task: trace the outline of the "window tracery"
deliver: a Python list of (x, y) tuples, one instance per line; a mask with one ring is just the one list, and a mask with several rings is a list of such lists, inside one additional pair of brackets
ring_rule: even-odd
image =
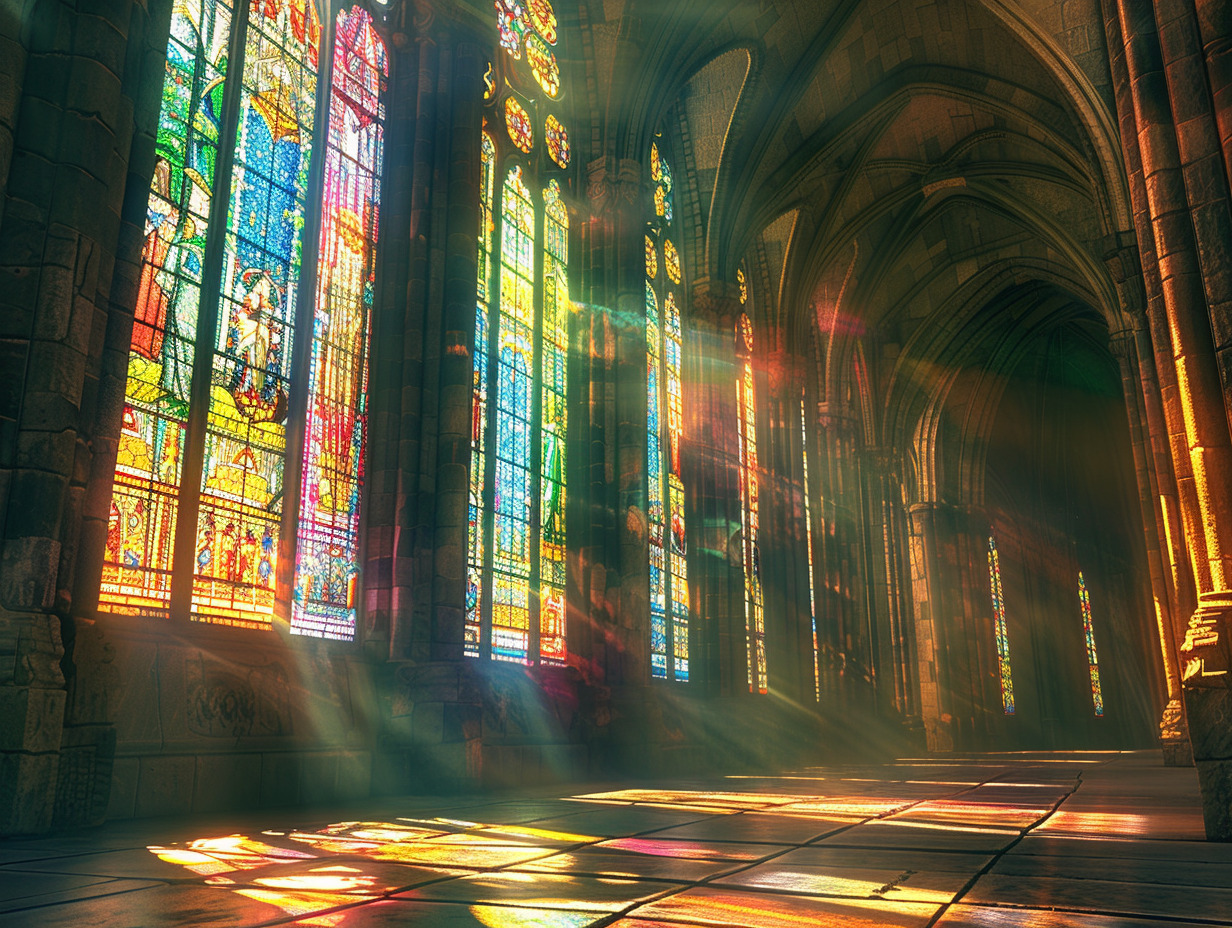
[[(366, 425), (368, 334), (373, 301), (384, 116), (382, 99), (389, 71), (385, 47), (367, 7), (347, 3), (325, 30), (312, 0), (248, 5), (243, 15), (223, 0), (198, 0), (176, 6), (172, 17), (121, 428), (100, 597), (103, 612), (165, 616), (181, 609), (196, 621), (261, 628), (288, 617), (294, 633), (335, 638), (354, 637), (358, 575), (359, 513)], [(278, 568), (284, 558), (294, 565), (288, 590), (281, 587)], [(324, 107), (318, 108), (319, 78), (328, 81)], [(316, 244), (303, 248), (310, 229)]]
[[(472, 441), (468, 538), (469, 545), (464, 650), (467, 655), (528, 663), (563, 664), (567, 661), (565, 596), (568, 330), (569, 326), (569, 216), (563, 197), (571, 155), (567, 127), (552, 107), (563, 91), (554, 47), (559, 41), (556, 15), (548, 0), (495, 0), (498, 34), (508, 57), (489, 67), (486, 97), (489, 103), (481, 145), (481, 221), (474, 358)], [(499, 112), (509, 142), (491, 128)], [(543, 126), (543, 145), (539, 145), (534, 126)]]
[(651, 677), (686, 682), (689, 678), (689, 640), (690, 606), (688, 581), (685, 491), (681, 461), (683, 426), (682, 370), (682, 334), (677, 289), (683, 280), (680, 258), (668, 235), (672, 233), (672, 173), (656, 141), (651, 146), (650, 159), (654, 214), (648, 222), (645, 238), (646, 287), (645, 294), (647, 357), (647, 475)]

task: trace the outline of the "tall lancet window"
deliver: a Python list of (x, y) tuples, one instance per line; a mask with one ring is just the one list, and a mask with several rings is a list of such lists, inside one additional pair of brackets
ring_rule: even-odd
[(997, 651), (1001, 692), (1004, 714), (1011, 715), (1015, 713), (1015, 706), (1006, 614), (999, 559), (999, 554), (994, 537), (990, 536), (988, 540), (988, 559), (991, 597), (993, 610), (995, 639)]
[(815, 587), (812, 518), (811, 513), (812, 505), (809, 476), (808, 455), (807, 401), (802, 394), (801, 403), (801, 426), (802, 484), (804, 503), (805, 531), (805, 544), (808, 572), (808, 590), (812, 636), (812, 651), (815, 688), (815, 697), (818, 702), (821, 698), (820, 683), (819, 653), (817, 627), (816, 590)]
[(467, 655), (528, 663), (562, 664), (566, 662), (565, 549), (569, 217), (563, 198), (571, 158), (568, 133), (557, 112), (562, 95), (556, 15), (547, 0), (496, 0), (497, 29), (504, 56), (489, 66), (485, 78), (487, 103), (481, 140), (481, 213), (474, 363), (468, 570), (464, 648)]
[(1101, 718), (1104, 714), (1104, 708), (1100, 675), (1094, 632), (1090, 598), (1083, 572), (1078, 572), (1078, 592), (1088, 663), (1094, 715)]
[(312, 0), (249, 4), (236, 11), (223, 0), (191, 0), (173, 9), (118, 452), (100, 596), (101, 612), (187, 616), (197, 621), (258, 628), (287, 620), (295, 633), (335, 638), (354, 637), (357, 594), (359, 513), (366, 425), (367, 359), (374, 288), (387, 58), (369, 9), (348, 2), (323, 24)]
[[(749, 687), (751, 692), (766, 693), (768, 689), (766, 658), (764, 600), (759, 549), (759, 483), (755, 411), (756, 397), (753, 363), (754, 337), (752, 323), (746, 313), (742, 313), (736, 327), (737, 381), (737, 418), (739, 445), (739, 471), (742, 525), (742, 549)], [(738, 273), (741, 303), (747, 302), (747, 281), (741, 269)]]
[(689, 600), (684, 492), (681, 464), (683, 420), (682, 386), (682, 342), (679, 295), (683, 277), (680, 254), (674, 240), (672, 170), (657, 143), (651, 144), (652, 211), (645, 237), (646, 283), (646, 325), (648, 393), (647, 476), (651, 642), (651, 676), (685, 682), (689, 677)]

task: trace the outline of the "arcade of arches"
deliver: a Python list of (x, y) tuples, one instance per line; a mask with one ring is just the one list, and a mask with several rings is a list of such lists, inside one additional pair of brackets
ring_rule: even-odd
[(1196, 766), (1207, 836), (1232, 840), (1232, 437), (1232, 6), (1219, 0), (564, 0), (183, 0), (14, 0), (0, 18), (0, 834), (26, 834), (120, 819), (586, 779), (740, 773), (926, 753), (1162, 749), (1161, 765)]

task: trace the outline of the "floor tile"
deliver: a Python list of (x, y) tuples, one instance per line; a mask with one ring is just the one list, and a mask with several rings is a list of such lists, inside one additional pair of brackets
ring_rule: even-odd
[(118, 880), (76, 875), (26, 873), (0, 874), (0, 913), (39, 906), (43, 906), (89, 899), (161, 885), (152, 881)]
[(613, 849), (637, 852), (641, 854), (674, 857), (686, 859), (736, 861), (754, 861), (789, 850), (791, 846), (717, 841), (690, 841), (682, 838), (664, 839), (653, 837), (628, 837), (613, 839), (592, 846), (596, 849)]
[(687, 882), (695, 882), (748, 865), (743, 861), (723, 861), (680, 858), (611, 849), (605, 850), (585, 848), (567, 852), (511, 868), (512, 870), (530, 872), (588, 874), (608, 877), (641, 878)]
[(518, 906), (594, 912), (618, 912), (640, 901), (652, 898), (672, 888), (670, 883), (548, 874), (502, 872), (472, 876), (426, 886), (401, 894), (397, 898), (488, 904), (503, 903)]
[(995, 874), (1101, 880), (1142, 883), (1173, 884), (1181, 886), (1201, 886), (1232, 889), (1232, 867), (1225, 863), (1212, 863), (1166, 859), (1128, 859), (1124, 858), (1032, 855), (1004, 855), (990, 871)]
[(966, 903), (995, 903), (1022, 906), (1129, 915), (1218, 920), (1226, 920), (1232, 912), (1232, 890), (1212, 888), (1079, 879), (1031, 877), (990, 873), (980, 878), (962, 900)]
[(824, 843), (795, 849), (777, 859), (783, 862), (813, 866), (833, 866), (881, 868), (897, 870), (929, 870), (960, 873), (972, 876), (980, 871), (994, 860), (993, 855), (987, 854), (928, 850), (872, 848), (836, 847)]
[(803, 865), (778, 859), (712, 880), (710, 885), (732, 886), (750, 889), (763, 889), (797, 894), (835, 896), (944, 904), (951, 902), (970, 880), (972, 875), (950, 872)]
[(873, 821), (823, 839), (820, 844), (840, 844), (857, 847), (911, 848), (977, 852), (990, 852), (1001, 851), (1021, 836), (1017, 831), (953, 825), (929, 825), (922, 823), (909, 824), (892, 821)]
[[(737, 928), (799, 928), (806, 925), (824, 925), (830, 928), (885, 926), (923, 927), (939, 908), (935, 905), (863, 900), (826, 899), (774, 893), (756, 893), (706, 886), (673, 895), (638, 908), (629, 914), (631, 919), (683, 922), (688, 924)], [(637, 921), (614, 922), (620, 928), (636, 928)]]
[(996, 908), (966, 905), (957, 905), (950, 908), (935, 924), (935, 928), (1195, 928), (1195, 923), (1153, 919), (1141, 919), (1128, 916), (1110, 915), (1094, 915), (1069, 912), (1057, 912), (1037, 909), (1007, 908)]
[(305, 928), (368, 928), (471, 928), (475, 926), (483, 928), (584, 928), (609, 917), (605, 913), (566, 911), (538, 908), (417, 902), (398, 900), (384, 900), (358, 906), (325, 916), (283, 924)]
[(712, 840), (728, 840), (740, 842), (795, 843), (802, 844), (842, 829), (850, 828), (854, 823), (844, 819), (801, 817), (755, 812), (746, 812), (736, 815), (720, 816), (690, 824), (665, 829), (653, 833), (652, 837)]

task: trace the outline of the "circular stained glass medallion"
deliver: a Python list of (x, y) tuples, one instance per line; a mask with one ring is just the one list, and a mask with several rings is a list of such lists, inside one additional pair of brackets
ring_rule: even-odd
[(500, 43), (516, 60), (520, 60), (522, 56), (522, 44), (527, 28), (522, 7), (516, 0), (494, 0)]
[(545, 121), (545, 137), (550, 157), (560, 168), (564, 169), (568, 167), (571, 155), (568, 134), (562, 123), (553, 115), (549, 114)]
[(505, 107), (505, 119), (508, 133), (515, 146), (525, 153), (530, 151), (534, 143), (532, 122), (528, 113), (516, 99), (511, 96), (506, 98)]
[(538, 35), (528, 34), (525, 40), (526, 56), (533, 75), (538, 83), (553, 99), (560, 93), (560, 71), (555, 55), (546, 43)]
[(554, 46), (557, 42), (557, 20), (553, 9), (548, 0), (527, 0), (526, 4), (531, 24), (539, 33), (547, 43)]
[(679, 255), (673, 243), (669, 239), (664, 239), (664, 263), (667, 275), (674, 284), (680, 284), (681, 280), (681, 268)]

